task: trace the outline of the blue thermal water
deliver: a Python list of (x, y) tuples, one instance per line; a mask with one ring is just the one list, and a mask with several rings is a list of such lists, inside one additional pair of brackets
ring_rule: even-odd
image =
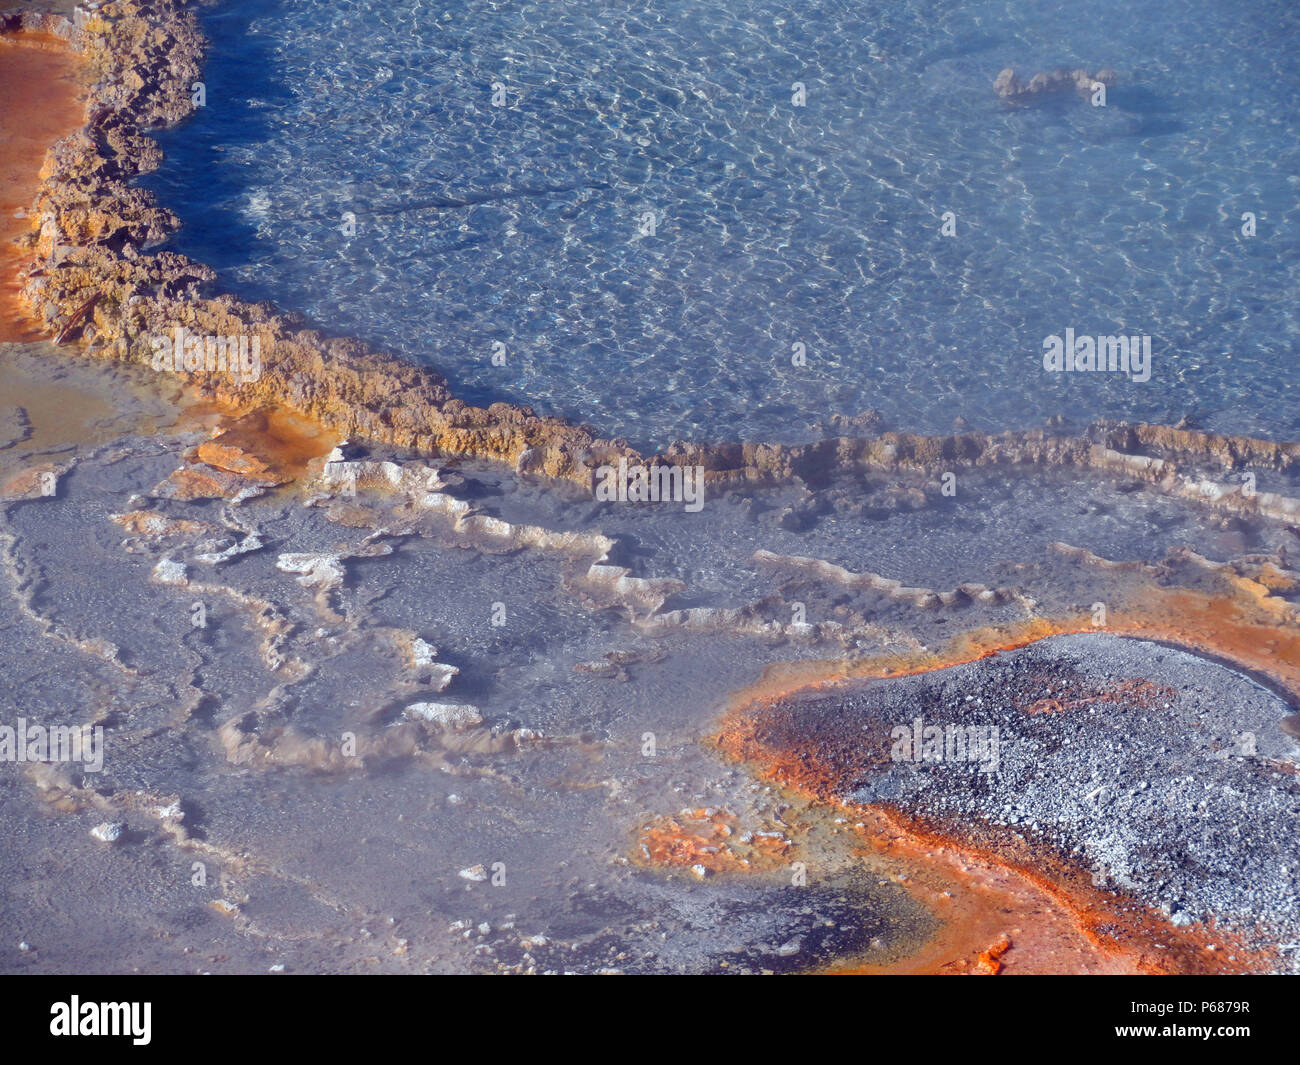
[[(1189, 414), (1207, 428), (1293, 438), (1300, 434), (1300, 382), (1294, 370), (1300, 333), (1300, 11), (1288, 0), (1080, 0), (1068, 4), (998, 0), (629, 0), (621, 3), (227, 0), (204, 18), (213, 45), (205, 75), (207, 106), (189, 124), (161, 136), (168, 160), (150, 182), (187, 223), (174, 245), (219, 269), (224, 288), (306, 313), (320, 327), (438, 367), (466, 400), (526, 402), (644, 444), (683, 439), (808, 440), (830, 416), (876, 408), (897, 428), (946, 432), (959, 416), (974, 428), (1026, 427), (1058, 414), (1077, 421), (1103, 416), (1170, 422)], [(1071, 327), (1079, 334), (1150, 334), (1151, 380), (1110, 373), (1051, 374), (1042, 369), (1043, 339)], [(1028, 109), (1008, 106), (990, 88), (1003, 66), (1029, 74), (1058, 67), (1114, 68), (1121, 78), (1101, 108), (1072, 93)], [(1242, 234), (1244, 213), (1257, 216), (1256, 236)], [(950, 210), (956, 235), (940, 232)]]

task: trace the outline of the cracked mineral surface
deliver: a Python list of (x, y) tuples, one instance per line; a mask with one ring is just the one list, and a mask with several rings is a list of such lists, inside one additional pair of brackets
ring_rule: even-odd
[[(1142, 915), (1144, 935), (1237, 937), (1219, 953), (1184, 946), (1174, 967), (1290, 967), (1269, 945), (1292, 939), (1296, 741), (1284, 732), (1286, 672), (1269, 689), (1267, 661), (1234, 667), (1174, 647), (1096, 632), (1095, 604), (1109, 604), (1108, 628), (1206, 648), (1223, 632), (1198, 628), (1193, 602), (1275, 641), (1295, 638), (1286, 526), (1242, 520), (1100, 475), (974, 471), (965, 476), (962, 524), (926, 472), (723, 493), (697, 516), (671, 504), (621, 507), (492, 464), (345, 444), (202, 409), (146, 411), (119, 369), (117, 434), (61, 444), (34, 418), (29, 436), (0, 452), (5, 475), (0, 721), (102, 728), (103, 767), (21, 761), (3, 766), (5, 966), (25, 970), (302, 971), (800, 971), (839, 964), (902, 970), (944, 936), (945, 914), (915, 883), (946, 877), (934, 894), (1011, 889), (1024, 857), (993, 829), (1020, 835), (1045, 862), (1079, 870)], [(937, 969), (971, 967), (1007, 933), (999, 963), (1009, 971), (1154, 969), (1153, 948), (1135, 932), (1093, 945), (1070, 912), (1045, 929), (991, 929), (985, 941), (952, 943)], [(888, 729), (971, 721), (1002, 730), (999, 768), (889, 761)], [(857, 810), (902, 809), (981, 852), (983, 865), (935, 871), (919, 856), (874, 849)], [(715, 742), (742, 688), (812, 691), (769, 704), (750, 748)], [(101, 364), (69, 361), (65, 391), (108, 379)], [(807, 759), (805, 775), (767, 772), (775, 747), (780, 760)], [(963, 928), (993, 904), (963, 895)], [(962, 550), (973, 529), (985, 539), (977, 559)], [(291, 455), (297, 478), (265, 477)], [(157, 420), (146, 436), (129, 427), (148, 412)], [(1186, 609), (1167, 608), (1156, 596), (1186, 595)], [(808, 514), (796, 531), (785, 518), (797, 506)], [(56, 473), (50, 493), (30, 471)]]

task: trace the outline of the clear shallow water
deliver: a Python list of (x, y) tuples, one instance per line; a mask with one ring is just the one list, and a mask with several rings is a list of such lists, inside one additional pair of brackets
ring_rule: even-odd
[[(208, 105), (192, 123), (162, 136), (168, 162), (150, 182), (187, 223), (176, 246), (218, 268), (226, 288), (308, 313), (321, 326), (437, 366), (470, 401), (516, 400), (654, 445), (678, 438), (807, 439), (829, 415), (877, 408), (897, 427), (947, 431), (957, 416), (984, 429), (1036, 425), (1053, 414), (1172, 421), (1189, 412), (1208, 428), (1300, 437), (1296, 359), (1300, 286), (1300, 15), (1287, 1), (1012, 3), (662, 0), (654, 3), (461, 3), (233, 0), (209, 15)], [(1150, 333), (1153, 379), (1141, 384), (1111, 374), (1047, 375), (1041, 368), (1043, 338), (1070, 327), (1081, 334)], [(1008, 64), (1027, 75), (1059, 66), (1114, 67), (1122, 80), (1102, 109), (1072, 95), (1032, 109), (1009, 108), (991, 93), (992, 78)], [(1240, 235), (1242, 212), (1258, 214), (1259, 236)], [(942, 212), (956, 212), (957, 236), (939, 236)], [(806, 84), (807, 106), (791, 106), (793, 82)], [(794, 343), (806, 344), (807, 366), (790, 365)], [(492, 106), (493, 82), (505, 85), (507, 107)], [(346, 211), (357, 216), (356, 237), (340, 232)], [(645, 212), (655, 213), (655, 235), (642, 234)]]

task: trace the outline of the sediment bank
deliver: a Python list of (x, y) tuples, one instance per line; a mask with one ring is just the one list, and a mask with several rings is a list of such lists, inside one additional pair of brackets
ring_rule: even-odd
[(0, 33), (0, 97), (6, 102), (0, 113), (0, 211), (0, 341), (30, 341), (40, 338), (43, 329), (21, 297), (22, 275), (29, 263), (29, 253), (16, 243), (29, 232), (28, 212), (40, 178), (42, 166), (51, 146), (80, 127), (84, 119), (83, 64), (75, 53), (70, 52), (64, 39), (49, 31), (42, 19), (31, 18), (14, 24), (33, 26)]

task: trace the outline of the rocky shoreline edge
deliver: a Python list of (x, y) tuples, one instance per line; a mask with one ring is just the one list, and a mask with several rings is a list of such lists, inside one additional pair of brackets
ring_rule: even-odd
[[(1300, 520), (1300, 499), (1206, 481), (1205, 475), (1255, 468), (1287, 472), (1300, 466), (1300, 445), (1165, 426), (1099, 422), (1072, 436), (1061, 428), (929, 436), (898, 432), (841, 436), (801, 445), (753, 443), (675, 443), (657, 456), (642, 456), (622, 438), (601, 438), (596, 429), (502, 402), (480, 409), (456, 398), (448, 382), (433, 370), (374, 351), (356, 339), (327, 337), (298, 315), (224, 294), (206, 295), (216, 275), (210, 268), (173, 251), (152, 251), (182, 224), (133, 181), (158, 167), (163, 153), (149, 132), (182, 122), (195, 111), (191, 87), (199, 80), (206, 44), (191, 0), (113, 0), (78, 6), (73, 19), (29, 12), (0, 12), (0, 32), (35, 31), (57, 34), (84, 58), (92, 75), (85, 126), (50, 149), (31, 215), (30, 256), (22, 292), (35, 314), (60, 344), (77, 342), (87, 355), (150, 366), (153, 339), (181, 329), (190, 335), (257, 338), (264, 371), (253, 381), (220, 372), (195, 371), (189, 377), (202, 397), (238, 413), (269, 407), (287, 408), (341, 437), (373, 441), (432, 455), (478, 457), (512, 464), (516, 470), (592, 486), (595, 468), (625, 459), (629, 464), (702, 466), (711, 489), (801, 480), (813, 488), (836, 472), (904, 470), (930, 472), (995, 465), (1077, 466), (1144, 482), (1163, 492), (1202, 500), (1219, 509), (1289, 521)], [(872, 422), (865, 416), (833, 422), (851, 432)]]

